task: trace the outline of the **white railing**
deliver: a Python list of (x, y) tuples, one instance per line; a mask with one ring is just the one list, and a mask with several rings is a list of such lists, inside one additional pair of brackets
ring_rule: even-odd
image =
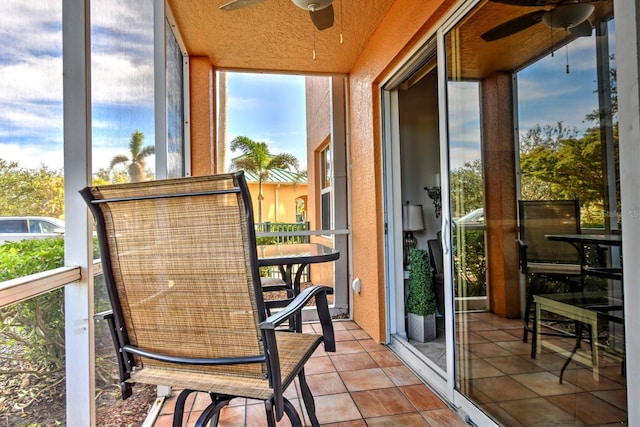
[(71, 266), (67, 267), (62, 267), (47, 271), (5, 281), (0, 283), (0, 308), (8, 306), (37, 296), (78, 281), (81, 277), (81, 271), (80, 267)]

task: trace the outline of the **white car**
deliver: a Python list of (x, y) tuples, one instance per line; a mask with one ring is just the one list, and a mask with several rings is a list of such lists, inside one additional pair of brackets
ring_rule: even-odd
[(64, 233), (65, 223), (61, 220), (56, 218), (31, 216), (26, 216), (22, 217), (0, 217), (0, 245), (6, 241), (18, 241), (26, 239), (40, 239), (54, 237), (61, 237)]

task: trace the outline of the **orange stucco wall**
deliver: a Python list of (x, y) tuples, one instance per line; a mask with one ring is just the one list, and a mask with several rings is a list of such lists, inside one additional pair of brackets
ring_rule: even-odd
[(190, 61), (190, 114), (191, 148), (191, 174), (195, 176), (215, 173), (215, 119), (215, 73), (213, 67), (208, 57), (199, 57), (191, 56)]
[(308, 219), (310, 222), (311, 229), (319, 229), (320, 213), (320, 207), (319, 202), (320, 193), (318, 173), (317, 169), (320, 150), (326, 147), (329, 142), (331, 129), (330, 100), (330, 78), (318, 76), (308, 76), (305, 78), (306, 96), (307, 147), (308, 195)]
[(384, 341), (386, 336), (383, 213), (382, 198), (384, 193), (382, 188), (380, 98), (379, 84), (428, 31), (456, 1), (454, 0), (398, 0), (394, 4), (359, 58), (349, 76), (349, 99), (351, 179), (352, 232), (353, 252), (353, 276), (361, 278), (361, 292), (353, 296), (354, 320), (377, 341)]
[[(384, 341), (386, 336), (383, 213), (382, 203), (383, 193), (382, 189), (380, 99), (379, 85), (453, 5), (457, 0), (397, 0), (382, 21), (349, 74), (349, 111), (350, 190), (352, 215), (352, 254), (353, 276), (361, 278), (361, 292), (353, 296), (354, 320), (377, 341)], [(214, 171), (215, 137), (214, 116), (215, 99), (212, 95), (215, 81), (212, 65), (206, 59), (191, 58), (191, 97), (192, 167), (194, 175)], [(308, 213), (317, 211), (318, 195), (314, 167), (317, 163), (317, 148), (328, 142), (330, 133), (329, 82), (326, 78), (312, 81), (317, 93), (309, 100), (311, 108), (307, 108), (308, 138), (308, 195)], [(317, 228), (317, 217), (309, 217), (313, 228)]]
[[(264, 198), (262, 205), (263, 210), (262, 217), (262, 221), (279, 222), (291, 223), (296, 222), (296, 198), (306, 198), (307, 194), (307, 184), (290, 185), (284, 184), (263, 183), (262, 193)], [(253, 182), (249, 182), (248, 186), (251, 194), (255, 221), (258, 222), (258, 183)]]

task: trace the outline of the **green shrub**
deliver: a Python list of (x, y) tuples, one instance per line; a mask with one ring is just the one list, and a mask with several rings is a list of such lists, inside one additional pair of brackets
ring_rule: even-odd
[[(64, 334), (63, 289), (57, 289), (0, 310), (0, 346), (12, 350), (27, 362), (34, 363), (40, 368), (49, 369), (61, 369), (64, 365)], [(0, 246), (0, 282), (64, 266), (64, 242), (61, 237), (41, 240), (25, 240), (17, 242), (6, 242)]]
[(437, 313), (437, 308), (435, 294), (428, 251), (421, 249), (413, 249), (411, 254), (408, 290), (407, 311), (420, 316), (424, 316)]

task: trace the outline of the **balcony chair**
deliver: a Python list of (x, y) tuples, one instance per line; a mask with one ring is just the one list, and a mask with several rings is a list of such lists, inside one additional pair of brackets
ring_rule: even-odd
[(436, 298), (437, 309), (439, 315), (443, 316), (445, 315), (444, 300), (444, 277), (443, 254), (442, 244), (440, 238), (436, 239), (427, 240), (429, 250), (431, 269), (432, 267), (432, 275)]
[[(297, 376), (309, 420), (317, 427), (313, 397), (305, 379), (304, 365), (323, 341), (325, 351), (335, 351), (335, 339), (326, 297), (327, 287), (311, 286), (291, 301), (289, 305), (270, 316), (261, 291), (251, 199), (243, 173), (175, 179), (84, 188), (81, 192), (96, 221), (105, 281), (113, 310), (101, 316), (108, 322), (116, 348), (123, 400), (130, 396), (133, 383), (164, 385), (183, 390), (177, 399), (173, 427), (182, 426), (186, 397), (195, 390), (209, 393), (212, 402), (202, 413), (195, 425), (217, 424), (220, 410), (234, 397), (264, 400), (268, 425), (273, 426), (286, 413), (293, 427), (302, 423), (296, 409), (282, 394)], [(280, 329), (282, 324), (295, 315), (314, 297), (323, 335), (286, 332)]]
[[(523, 312), (523, 342), (528, 342), (528, 335), (533, 329), (531, 314), (534, 294), (567, 291), (574, 292), (582, 288), (580, 254), (577, 249), (568, 243), (550, 241), (545, 236), (551, 234), (575, 234), (580, 233), (580, 213), (578, 200), (531, 201), (527, 200), (519, 200), (519, 237), (517, 241), (519, 253), (519, 264), (521, 273), (525, 276), (525, 308)], [(535, 358), (535, 338), (533, 336), (532, 357)]]

